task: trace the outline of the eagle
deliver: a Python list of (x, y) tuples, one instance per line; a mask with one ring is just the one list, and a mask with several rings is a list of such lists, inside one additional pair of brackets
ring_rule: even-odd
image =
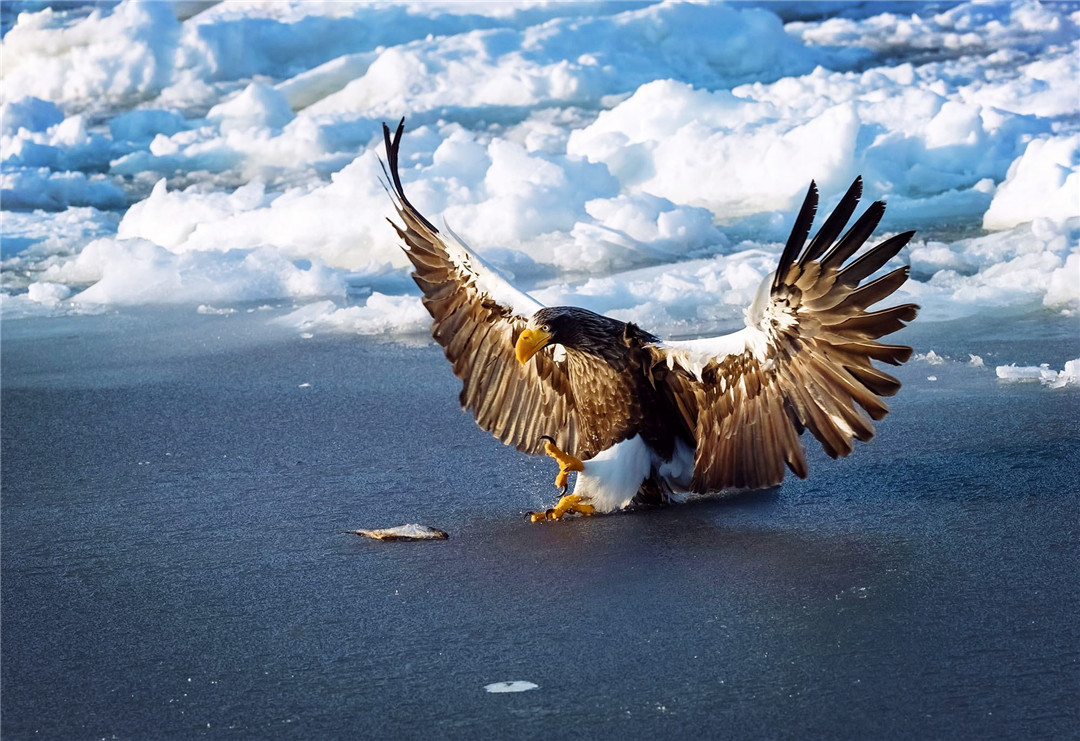
[[(865, 283), (906, 245), (915, 232), (899, 233), (856, 255), (882, 219), (886, 204), (875, 201), (844, 231), (861, 198), (862, 180), (857, 178), (812, 239), (808, 239), (818, 204), (818, 189), (812, 181), (773, 274), (764, 280), (744, 314), (745, 327), (727, 335), (689, 340), (665, 340), (634, 324), (575, 307), (545, 306), (515, 287), (445, 226), (441, 232), (407, 200), (399, 175), (399, 150), (404, 130), (403, 118), (393, 134), (384, 122), (385, 185), (401, 223), (388, 218), (400, 238), (432, 323), (431, 332), (462, 384), (460, 402), (482, 428), (525, 454), (548, 454), (560, 465), (555, 484), (561, 495), (552, 509), (527, 514), (532, 521), (558, 520), (569, 514), (608, 513), (636, 505), (680, 502), (695, 494), (776, 487), (789, 469), (803, 479), (809, 474), (800, 436), (808, 430), (832, 458), (851, 454), (854, 440), (869, 441), (888, 408), (882, 399), (898, 392), (900, 381), (871, 364), (873, 360), (897, 366), (909, 359), (912, 348), (878, 341), (915, 319), (919, 306), (909, 303), (870, 311), (907, 281), (910, 267), (900, 267)], [(574, 490), (569, 492), (569, 473), (577, 472)]]

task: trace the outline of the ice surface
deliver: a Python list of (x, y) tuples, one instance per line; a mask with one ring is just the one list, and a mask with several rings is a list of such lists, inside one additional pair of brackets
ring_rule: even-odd
[(910, 263), (914, 273), (902, 296), (923, 305), (922, 320), (1080, 310), (1080, 135), (1077, 12), (1068, 4), (969, 3), (941, 6), (760, 3), (753, 7), (666, 3), (376, 5), (364, 3), (153, 3), (129, 1), (87, 9), (20, 6), (2, 40), (5, 89), (0, 132), (3, 312), (67, 313), (117, 305), (176, 303), (227, 308), (243, 301), (276, 299), (297, 302), (286, 322), (300, 330), (402, 335), (424, 330), (426, 319), (392, 228), (390, 202), (380, 183), (381, 121), (408, 118), (400, 173), (411, 201), (438, 224), (444, 216), (482, 258), (543, 304), (574, 302), (679, 339), (735, 329), (760, 280), (771, 271), (809, 180), (817, 181), (826, 211), (858, 173), (864, 177), (866, 197), (890, 203), (879, 237), (914, 227), (920, 232), (893, 264)]

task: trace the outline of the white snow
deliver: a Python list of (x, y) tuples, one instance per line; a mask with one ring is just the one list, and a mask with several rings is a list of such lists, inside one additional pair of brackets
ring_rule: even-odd
[(407, 118), (400, 173), (411, 201), (436, 224), (448, 223), (516, 288), (495, 279), (484, 286), (526, 314), (539, 303), (577, 303), (679, 339), (738, 330), (757, 287), (770, 272), (811, 179), (820, 187), (824, 215), (857, 174), (865, 178), (865, 202), (886, 198), (890, 207), (875, 239), (914, 227), (920, 233), (889, 267), (910, 262), (913, 276), (900, 297), (923, 305), (920, 321), (1080, 309), (1080, 207), (1079, 14), (1066, 4), (962, 2), (946, 9), (889, 3), (798, 5), (799, 20), (784, 24), (769, 6), (656, 3), (394, 4), (289, 2), (167, 3), (126, 1), (114, 5), (20, 12), (2, 39), (4, 97), (0, 117), (1, 306), (59, 313), (107, 306), (174, 303), (225, 311), (242, 302), (275, 299), (297, 307), (280, 320), (302, 332), (340, 331), (396, 336), (424, 331), (428, 321), (387, 218), (394, 213), (381, 183), (382, 123)]
[(61, 284), (44, 282), (37, 282), (29, 285), (28, 290), (28, 296), (29, 300), (39, 303), (52, 305), (56, 305), (71, 296), (71, 289), (67, 286)]

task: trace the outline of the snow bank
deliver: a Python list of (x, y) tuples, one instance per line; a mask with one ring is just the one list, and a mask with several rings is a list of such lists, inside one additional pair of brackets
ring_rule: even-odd
[(589, 104), (606, 95), (625, 93), (657, 77), (676, 77), (715, 87), (810, 70), (819, 57), (786, 34), (777, 16), (761, 9), (674, 3), (665, 3), (596, 18), (557, 19), (524, 29), (498, 28), (430, 38), (388, 49), (379, 55), (361, 75), (339, 91), (310, 106), (309, 113), (326, 114), (360, 111), (379, 117), (396, 117), (404, 108), (415, 113), (454, 107), (521, 107), (555, 103)]
[(417, 298), (410, 296), (390, 296), (375, 292), (371, 294), (364, 305), (340, 308), (332, 301), (322, 301), (305, 305), (276, 321), (281, 324), (306, 332), (321, 331), (345, 331), (366, 335), (382, 335), (394, 333), (426, 333), (430, 324), (430, 316)]
[(1053, 308), (1080, 309), (1080, 217), (1074, 217), (1063, 225), (1044, 218), (1006, 231), (949, 243), (918, 240), (908, 248), (908, 257), (915, 280), (907, 282), (901, 291), (924, 305), (923, 318), (940, 319), (953, 318), (983, 311), (1024, 311), (1041, 305)]
[(60, 103), (65, 110), (103, 109), (128, 106), (156, 95), (170, 80), (180, 26), (169, 3), (124, 2), (113, 8), (97, 8), (87, 17), (66, 25), (62, 14), (48, 7), (38, 13), (20, 13), (16, 23), (3, 38), (5, 98), (12, 99), (30, 96)]
[(74, 303), (88, 305), (129, 305), (149, 303), (231, 303), (282, 297), (343, 296), (346, 289), (341, 275), (318, 264), (304, 265), (290, 262), (271, 250), (232, 250), (220, 254), (200, 253), (174, 254), (147, 240), (137, 239), (116, 240), (107, 238), (93, 241), (84, 248), (75, 259), (48, 268), (42, 273), (46, 279), (64, 284), (93, 284), (70, 299)]
[(858, 174), (864, 176), (866, 199), (885, 198), (890, 205), (878, 237), (915, 227), (920, 234), (892, 264), (912, 263), (913, 276), (903, 295), (924, 305), (922, 320), (970, 314), (1080, 309), (1080, 120), (1075, 93), (1080, 53), (1076, 12), (1060, 5), (958, 3), (946, 9), (868, 3), (837, 14), (834, 6), (579, 3), (575, 4), (162, 3), (125, 1), (116, 5), (23, 12), (2, 41), (4, 86), (0, 143), (3, 231), (0, 294), (22, 297), (36, 309), (182, 301), (228, 309), (231, 303), (276, 298), (313, 302), (292, 320), (297, 327), (379, 333), (415, 330), (426, 321), (388, 217), (393, 212), (380, 182), (381, 121), (409, 118), (400, 172), (411, 200), (437, 223), (444, 219), (490, 262), (545, 303), (577, 302), (670, 334), (691, 335), (736, 325), (758, 282), (771, 270), (810, 180), (818, 183), (825, 212)]

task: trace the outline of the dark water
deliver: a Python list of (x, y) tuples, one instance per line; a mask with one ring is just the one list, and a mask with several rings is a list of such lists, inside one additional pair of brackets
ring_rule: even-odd
[[(4, 322), (2, 352), (2, 734), (4, 739), (289, 738), (1076, 738), (1080, 733), (1080, 447), (1078, 390), (997, 384), (992, 365), (1013, 360), (1060, 363), (1080, 355), (1075, 325), (1042, 317), (970, 330), (948, 325), (915, 326), (906, 338), (922, 352), (986, 354), (988, 369), (914, 363), (900, 370), (906, 385), (875, 441), (838, 463), (813, 450), (810, 479), (737, 500), (531, 526), (521, 513), (553, 502), (553, 463), (521, 456), (495, 443), (456, 408), (456, 385), (438, 351), (339, 337), (302, 340), (268, 328), (261, 314), (205, 318), (186, 309), (168, 313)], [(419, 521), (451, 532), (446, 543), (375, 543), (338, 531)], [(540, 688), (519, 694), (487, 694), (483, 685), (503, 680), (531, 680)]]

